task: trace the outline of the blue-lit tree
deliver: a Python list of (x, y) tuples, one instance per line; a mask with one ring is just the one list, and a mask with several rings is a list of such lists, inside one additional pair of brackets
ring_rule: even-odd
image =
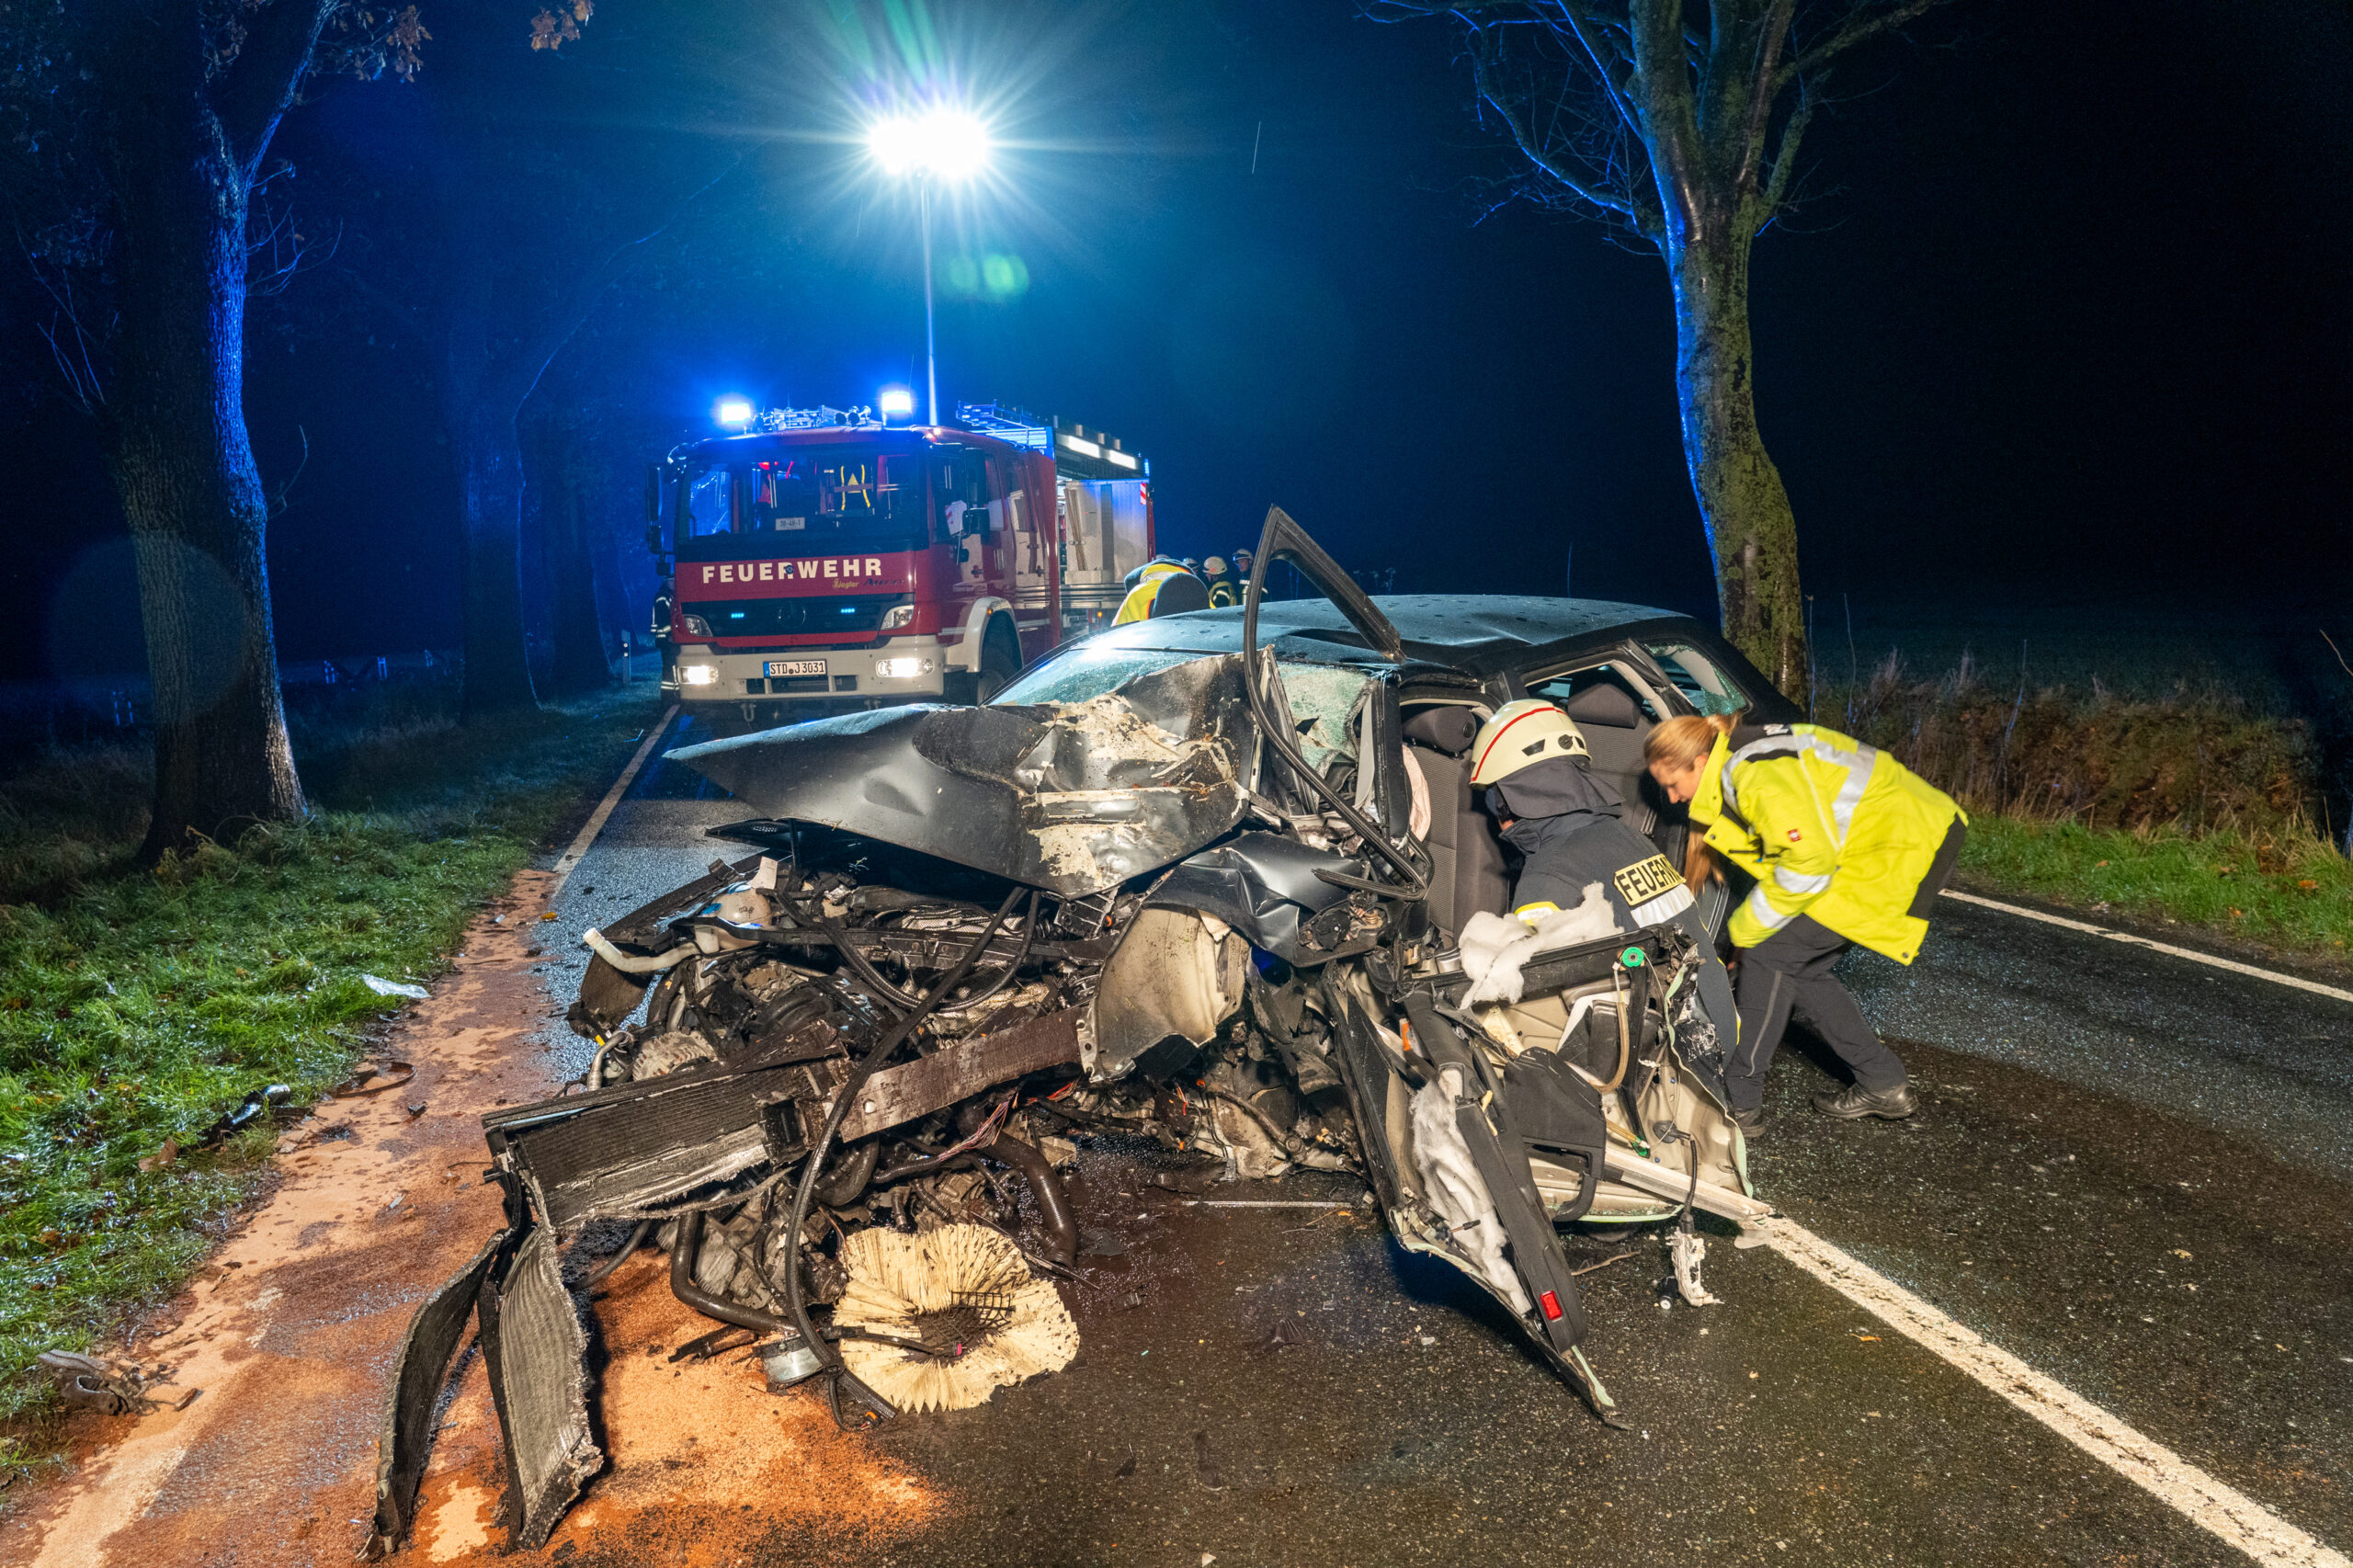
[(1858, 47), (1893, 34), (1947, 0), (1497, 0), (1443, 5), (1416, 0), (1372, 0), (1381, 17), (1449, 18), (1461, 29), (1482, 117), (1507, 136), (1515, 156), (1510, 195), (1599, 220), (1654, 247), (1668, 269), (1677, 328), (1677, 388), (1685, 458), (1714, 563), (1723, 631), (1787, 694), (1801, 692), (1809, 666), (1794, 517), (1785, 487), (1762, 437), (1756, 413), (1749, 311), (1751, 244), (1792, 202), (1800, 151), (1836, 62)]
[(55, 304), (44, 330), (69, 392), (93, 417), (131, 528), (154, 703), (156, 781), (147, 855), (304, 812), (279, 700), (265, 551), (268, 503), (247, 437), (242, 402), (244, 308), (256, 255), (290, 237), (274, 221), (254, 222), (272, 135), (311, 76), (412, 74), (426, 35), (414, 7), (340, 0), (37, 0), (0, 7), (0, 176), (21, 246)]

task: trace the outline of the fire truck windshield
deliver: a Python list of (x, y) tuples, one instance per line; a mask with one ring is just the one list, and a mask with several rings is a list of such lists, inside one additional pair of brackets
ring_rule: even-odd
[(829, 445), (752, 463), (709, 469), (684, 478), (676, 551), (680, 560), (722, 560), (745, 556), (791, 557), (919, 549), (928, 543), (925, 472), (920, 454)]

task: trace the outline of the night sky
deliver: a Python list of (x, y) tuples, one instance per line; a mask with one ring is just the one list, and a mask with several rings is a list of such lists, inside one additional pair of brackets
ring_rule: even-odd
[[(1000, 399), (1108, 430), (1151, 458), (1164, 548), (1204, 555), (1252, 540), (1268, 502), (1284, 505), (1352, 569), (1395, 572), (1399, 590), (1560, 592), (1572, 550), (1574, 592), (1711, 612), (1713, 593), (1676, 430), (1665, 269), (1590, 223), (1516, 206), (1481, 214), (1505, 154), (1470, 116), (1468, 79), (1442, 27), (1374, 24), (1344, 3), (963, 6), (943, 13), (949, 47), (1010, 143), (997, 182), (940, 224), (942, 401)], [(1796, 504), (1808, 590), (1876, 611), (2075, 605), (2290, 614), (2342, 599), (2347, 570), (2349, 131), (2342, 108), (2353, 29), (2342, 4), (2165, 0), (2131, 10), (1967, 0), (1852, 62), (1811, 141), (1813, 199), (1757, 247), (1755, 308), (1760, 421)], [(476, 40), (426, 3), (438, 50), (486, 49), (535, 144), (567, 149), (618, 224), (719, 177), (672, 222), (662, 262), (611, 287), (548, 381), (551, 397), (630, 390), (610, 446), (613, 526), (636, 573), (634, 472), (671, 441), (702, 434), (722, 392), (801, 404), (870, 402), (885, 380), (920, 386), (922, 324), (913, 214), (849, 141), (861, 87), (822, 8), (606, 0), (581, 40), (554, 58), (522, 49), (524, 7)], [(434, 399), (432, 346), (369, 301), (419, 283), (438, 140), (466, 133), (437, 107), (437, 58), (416, 87), (325, 82), (279, 132), (302, 222), (342, 235), (332, 258), (251, 312), (247, 415), (268, 483), (310, 457), (270, 537), (279, 645), (289, 661), (454, 645), (454, 491)], [(82, 416), (57, 399), (23, 278), (4, 285), (12, 638), (0, 676), (79, 676), (139, 659), (119, 518)], [(603, 254), (532, 210), (517, 213), (555, 268)]]

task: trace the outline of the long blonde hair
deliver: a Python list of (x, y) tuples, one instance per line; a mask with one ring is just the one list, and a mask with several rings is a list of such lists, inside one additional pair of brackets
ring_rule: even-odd
[[(1661, 765), (1678, 769), (1710, 756), (1719, 736), (1728, 735), (1734, 726), (1735, 715), (1675, 715), (1661, 722), (1644, 737), (1643, 751), (1645, 766)], [(1721, 863), (1694, 824), (1687, 835), (1682, 870), (1686, 885), (1696, 896), (1709, 881), (1722, 879)]]
[(1661, 722), (1644, 737), (1643, 751), (1645, 766), (1664, 765), (1677, 769), (1711, 754), (1717, 737), (1729, 734), (1734, 726), (1735, 715), (1712, 714), (1709, 715), (1676, 715)]

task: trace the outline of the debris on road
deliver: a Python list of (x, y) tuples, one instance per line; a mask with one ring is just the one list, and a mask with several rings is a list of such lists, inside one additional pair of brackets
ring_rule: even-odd
[(134, 1364), (109, 1360), (80, 1353), (55, 1350), (40, 1353), (38, 1363), (50, 1374), (62, 1403), (68, 1407), (109, 1415), (142, 1414), (158, 1409), (183, 1410), (203, 1391), (173, 1386), (166, 1376), (149, 1374)]
[(417, 1000), (428, 999), (429, 994), (423, 985), (392, 982), (364, 971), (360, 977), (364, 984), (371, 991), (380, 995)]

